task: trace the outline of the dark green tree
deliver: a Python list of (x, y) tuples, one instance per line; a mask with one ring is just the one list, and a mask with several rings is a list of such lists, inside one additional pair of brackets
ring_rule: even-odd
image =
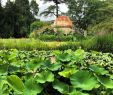
[(1, 2), (1, 0), (0, 1), (0, 35), (3, 31), (3, 27), (1, 26), (3, 26), (3, 22), (4, 12)]
[(32, 13), (32, 14), (34, 17), (38, 15), (39, 9), (38, 5), (36, 1), (37, 0), (32, 0), (30, 4), (30, 9)]
[(17, 14), (17, 18), (18, 16), (17, 21), (17, 27), (18, 25), (17, 32), (19, 34), (14, 35), (17, 37), (21, 37), (24, 36), (22, 37), (26, 36), (29, 31), (30, 24), (31, 20), (30, 22), (31, 18), (31, 14), (30, 10), (29, 1), (27, 0), (16, 0), (15, 3), (15, 4), (17, 8), (18, 13)]
[(30, 32), (30, 24), (37, 19), (34, 17), (36, 17), (38, 13), (38, 5), (37, 5), (35, 0), (32, 0), (30, 5), (29, 0), (16, 0), (12, 2), (13, 1), (7, 0), (7, 1), (6, 5), (3, 7), (2, 8), (1, 0), (0, 1), (0, 37), (5, 38), (13, 37), (18, 38), (23, 37), (27, 37), (27, 36)]
[(15, 17), (15, 13), (14, 9), (15, 11), (14, 3), (9, 0), (7, 0), (6, 7), (5, 5), (4, 12), (4, 21), (3, 28), (4, 30), (3, 35), (0, 36), (4, 37), (8, 37), (6, 38), (11, 37), (13, 37), (14, 32), (15, 28), (14, 24), (15, 26), (15, 19), (16, 15)]

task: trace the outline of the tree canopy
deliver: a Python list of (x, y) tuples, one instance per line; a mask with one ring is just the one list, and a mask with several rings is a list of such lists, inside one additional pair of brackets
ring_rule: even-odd
[(51, 5), (40, 14), (40, 15), (49, 16), (49, 15), (52, 16), (53, 16), (53, 15), (57, 17), (64, 12), (61, 12), (59, 8), (59, 4), (64, 3), (66, 3), (67, 0), (41, 0), (45, 2), (44, 3), (50, 2), (54, 2), (55, 5)]
[(70, 1), (66, 4), (68, 4), (68, 8), (69, 8), (68, 14), (72, 19), (74, 21), (74, 25), (79, 28), (86, 30), (87, 29), (89, 25), (94, 25), (98, 24), (104, 20), (113, 17), (113, 3), (110, 2), (113, 2), (113, 0), (68, 0)]
[(30, 29), (30, 24), (37, 19), (34, 17), (36, 17), (38, 13), (38, 5), (35, 0), (32, 0), (30, 3), (29, 0), (15, 0), (15, 2), (13, 2), (9, 0), (7, 0), (5, 7), (4, 5), (3, 7), (0, 1), (0, 37), (6, 38), (13, 37), (19, 38), (22, 37), (27, 37), (28, 33), (29, 35)]

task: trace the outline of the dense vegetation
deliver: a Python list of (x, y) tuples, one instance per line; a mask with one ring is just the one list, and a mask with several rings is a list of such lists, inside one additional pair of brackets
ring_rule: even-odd
[(7, 0), (7, 2), (5, 6), (2, 6), (2, 0), (0, 0), (0, 37), (5, 38), (16, 37), (14, 38), (27, 37), (30, 32), (30, 24), (35, 20), (37, 19), (35, 17), (38, 13), (38, 5), (35, 0), (31, 0), (31, 2), (30, 2), (27, 0), (16, 0), (12, 2), (13, 1)]
[[(35, 0), (18, 0), (12, 1), (8, 0), (5, 6), (2, 5), (2, 0), (0, 0), (0, 61), (0, 95), (113, 95), (113, 32), (113, 0), (40, 0), (45, 2), (45, 3), (49, 2), (53, 2), (53, 6), (52, 4), (39, 15), (50, 16), (54, 15), (57, 17), (64, 14), (70, 17), (73, 22), (73, 30), (69, 34), (65, 34), (64, 31), (59, 30), (54, 32), (55, 28), (59, 28), (58, 26), (54, 27), (51, 22), (47, 22), (41, 21), (37, 18), (39, 11), (38, 5)], [(69, 9), (67, 13), (61, 13), (59, 5), (65, 3)], [(3, 39), (7, 37), (9, 39)]]
[(3, 95), (28, 95), (29, 93), (33, 95), (84, 95), (112, 95), (113, 93), (112, 91), (113, 87), (113, 79), (112, 81), (113, 76), (113, 72), (112, 68), (113, 62), (113, 54), (109, 53), (93, 52), (95, 51), (89, 52), (83, 52), (85, 51), (80, 49), (75, 51), (68, 50), (63, 52), (59, 51), (46, 51), (48, 52), (42, 51), (19, 51), (15, 49), (11, 50), (4, 50), (0, 51), (0, 82), (0, 93)]

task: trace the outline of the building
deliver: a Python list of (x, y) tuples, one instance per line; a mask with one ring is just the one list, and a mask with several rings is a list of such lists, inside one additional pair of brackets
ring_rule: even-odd
[(57, 20), (55, 20), (53, 25), (52, 26), (54, 27), (54, 31), (57, 32), (57, 31), (61, 31), (65, 34), (67, 35), (68, 34), (73, 31), (73, 26), (72, 22), (68, 16), (59, 16), (59, 17), (55, 19)]

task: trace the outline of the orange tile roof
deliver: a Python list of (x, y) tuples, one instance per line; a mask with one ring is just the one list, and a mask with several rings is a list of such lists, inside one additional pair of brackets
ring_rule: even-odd
[(65, 27), (72, 27), (73, 26), (72, 22), (69, 17), (65, 16), (60, 16), (57, 18), (56, 19), (54, 22), (55, 27), (56, 26)]

